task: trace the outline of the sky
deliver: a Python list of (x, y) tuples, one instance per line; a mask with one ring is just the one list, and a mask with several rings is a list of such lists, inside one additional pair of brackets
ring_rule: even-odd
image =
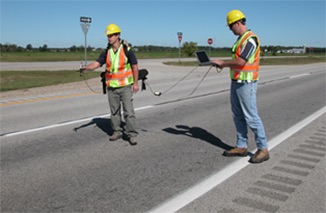
[(213, 38), (212, 47), (231, 47), (237, 38), (226, 25), (226, 14), (233, 9), (241, 10), (247, 18), (247, 27), (258, 35), (262, 46), (288, 46), (325, 47), (326, 34), (325, 25), (325, 15), (326, 5), (325, 0), (224, 0), (141, 0), (118, 1), (104, 0), (40, 0), (36, 1), (26, 0), (0, 0), (0, 25), (0, 44), (15, 44), (24, 48), (30, 43), (35, 49), (45, 44), (50, 48), (62, 48), (85, 45), (85, 36), (81, 26), (80, 17), (91, 17), (92, 21), (86, 36), (88, 46), (105, 48), (107, 43), (105, 32), (106, 26), (111, 23), (117, 24), (122, 29), (121, 38), (128, 40), (133, 46), (148, 45), (178, 47), (179, 43), (177, 33), (182, 32), (181, 46), (183, 42), (196, 42), (201, 46), (206, 46), (208, 38)]

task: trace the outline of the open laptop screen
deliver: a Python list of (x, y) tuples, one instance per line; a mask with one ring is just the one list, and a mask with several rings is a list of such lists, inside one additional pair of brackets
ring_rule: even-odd
[(196, 51), (195, 54), (198, 60), (200, 66), (201, 65), (212, 65), (212, 63), (209, 58), (206, 52), (207, 51), (201, 50), (203, 51)]

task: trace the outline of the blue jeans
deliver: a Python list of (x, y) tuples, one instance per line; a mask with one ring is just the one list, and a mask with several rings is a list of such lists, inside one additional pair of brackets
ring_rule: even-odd
[(256, 102), (257, 82), (245, 83), (239, 83), (232, 81), (231, 84), (231, 91), (230, 95), (232, 113), (237, 132), (237, 141), (236, 146), (240, 148), (247, 148), (248, 144), (248, 126), (254, 134), (256, 143), (257, 149), (263, 149), (268, 148), (266, 135), (262, 121), (258, 114), (257, 106)]

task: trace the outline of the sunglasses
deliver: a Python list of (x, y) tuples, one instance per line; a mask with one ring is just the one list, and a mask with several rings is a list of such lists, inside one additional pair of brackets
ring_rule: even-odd
[(235, 22), (229, 25), (229, 29), (231, 30), (232, 28), (237, 22)]
[(118, 35), (118, 33), (113, 34), (108, 35), (106, 36), (110, 38), (117, 35)]

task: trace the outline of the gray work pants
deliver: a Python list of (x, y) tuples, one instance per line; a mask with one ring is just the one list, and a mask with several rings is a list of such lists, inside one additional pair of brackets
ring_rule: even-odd
[(118, 133), (122, 133), (122, 129), (121, 124), (122, 118), (121, 105), (122, 103), (122, 105), (124, 120), (126, 124), (125, 128), (127, 136), (130, 137), (134, 137), (138, 135), (138, 133), (136, 130), (136, 120), (135, 113), (133, 105), (133, 97), (132, 86), (131, 85), (127, 86), (118, 88), (108, 88), (108, 100), (110, 105), (111, 117), (111, 125), (114, 131)]

